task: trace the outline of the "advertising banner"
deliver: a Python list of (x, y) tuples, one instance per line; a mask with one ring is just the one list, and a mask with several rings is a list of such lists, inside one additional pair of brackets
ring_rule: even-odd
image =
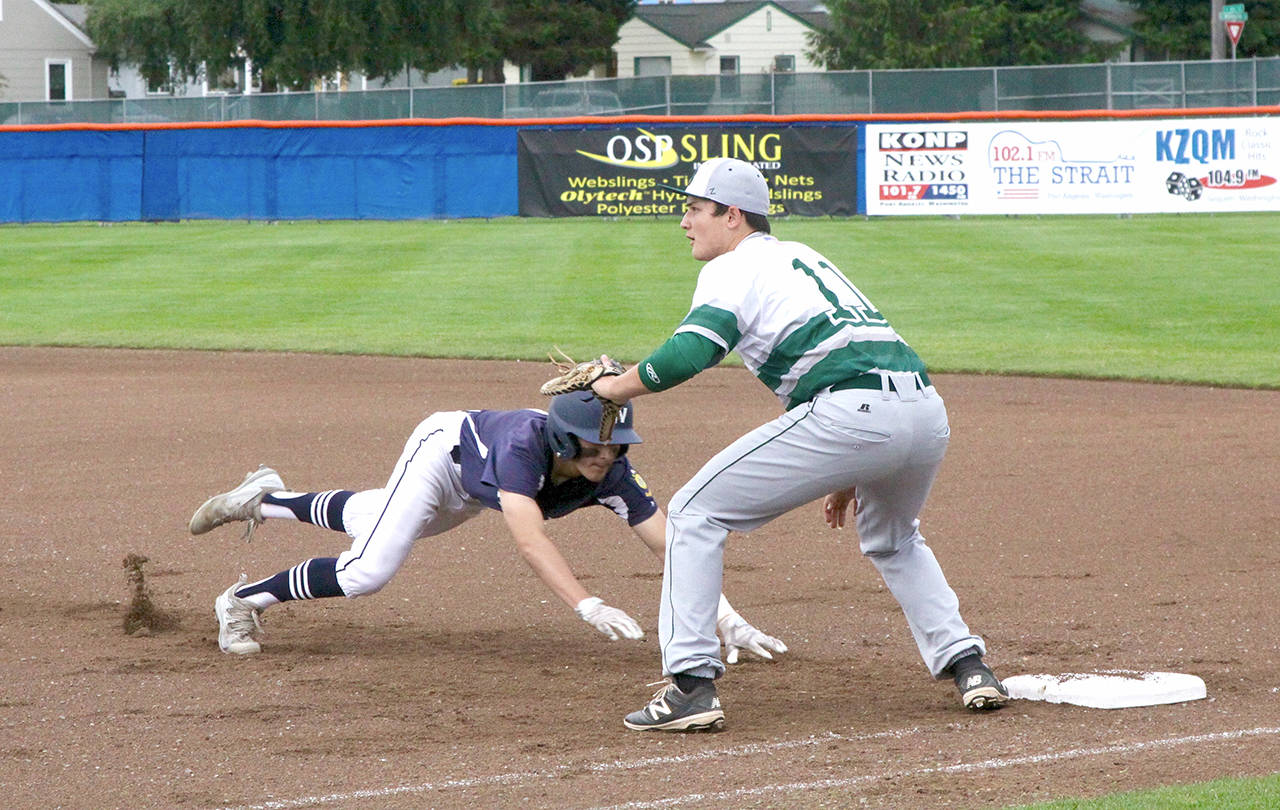
[(871, 215), (935, 214), (1045, 214), (1170, 213), (1280, 210), (1280, 120), (1264, 118), (1209, 118), (1129, 121), (868, 125), (866, 129), (866, 214)]
[(684, 188), (703, 161), (719, 157), (733, 157), (752, 163), (762, 171), (771, 186), (771, 215), (853, 215), (856, 211), (856, 127), (722, 126), (652, 126), (580, 129), (520, 129), (518, 156), (519, 214), (538, 217), (587, 216), (679, 215), (683, 211), (684, 195), (657, 187), (659, 183)]

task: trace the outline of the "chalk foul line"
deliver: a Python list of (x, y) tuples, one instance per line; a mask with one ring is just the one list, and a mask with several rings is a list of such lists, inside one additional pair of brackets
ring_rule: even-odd
[[(594, 763), (586, 766), (564, 765), (546, 769), (435, 781), (421, 784), (367, 789), (273, 801), (239, 807), (234, 810), (284, 810), (364, 799), (374, 799), (447, 790), (516, 784), (530, 781), (559, 778), (569, 771), (604, 773), (733, 757), (768, 754), (788, 749), (839, 742), (854, 742), (907, 737), (920, 732), (919, 727), (858, 735), (847, 735), (831, 732), (804, 739), (751, 744), (678, 755)], [(1075, 749), (1060, 752), (990, 759), (977, 762), (925, 767), (839, 778), (775, 784), (713, 793), (695, 793), (649, 801), (639, 801), (596, 808), (592, 810), (645, 810), (698, 802), (723, 801), (738, 798), (855, 786), (876, 780), (951, 773), (967, 773), (1098, 756), (1110, 755), (1280, 734), (1280, 728), (1256, 728)]]
[(890, 779), (952, 773), (968, 773), (1000, 769), (1022, 765), (1047, 763), (1087, 757), (1119, 754), (1246, 738), (1280, 734), (1280, 728), (1255, 728), (1250, 729), (1137, 742), (1090, 748), (1081, 748), (1055, 753), (990, 759), (979, 762), (901, 770), (853, 777), (778, 784), (713, 793), (697, 793), (651, 801), (640, 801), (595, 808), (591, 810), (646, 810), (683, 804), (726, 800), (756, 796), (856, 786), (862, 783)]

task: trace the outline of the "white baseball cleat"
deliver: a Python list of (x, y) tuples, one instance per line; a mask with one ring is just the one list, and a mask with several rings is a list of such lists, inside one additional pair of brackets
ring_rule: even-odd
[(261, 502), (264, 495), (284, 489), (284, 484), (277, 471), (261, 465), (258, 470), (249, 473), (241, 483), (231, 490), (211, 497), (194, 513), (189, 523), (189, 530), (192, 535), (200, 535), (226, 523), (234, 521), (249, 521), (243, 538), (250, 541), (257, 525), (263, 522), (261, 511)]
[(257, 654), (261, 648), (259, 642), (253, 638), (253, 634), (261, 630), (261, 612), (246, 600), (235, 596), (235, 591), (247, 583), (247, 576), (242, 574), (238, 581), (221, 594), (215, 601), (215, 615), (219, 623), (219, 647), (225, 653), (242, 655)]

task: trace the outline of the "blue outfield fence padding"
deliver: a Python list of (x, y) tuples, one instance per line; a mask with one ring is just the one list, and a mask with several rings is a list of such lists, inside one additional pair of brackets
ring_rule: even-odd
[(217, 219), (396, 219), (514, 216), (518, 210), (516, 175), (517, 151), (515, 127), (474, 125), (239, 126), (134, 129), (116, 128), (0, 132), (0, 221), (19, 222)]
[(139, 219), (143, 169), (144, 132), (136, 130), (71, 130), (58, 132), (18, 131), (0, 134), (0, 222), (44, 222), (78, 220), (101, 221), (125, 221)]

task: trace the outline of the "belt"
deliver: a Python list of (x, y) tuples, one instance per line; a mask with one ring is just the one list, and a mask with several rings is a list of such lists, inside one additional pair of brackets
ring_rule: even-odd
[[(882, 390), (884, 383), (881, 373), (869, 373), (830, 385), (829, 390), (833, 392), (851, 389)], [(919, 374), (920, 381), (927, 387), (931, 384), (927, 374), (922, 370)], [(889, 389), (897, 392), (897, 388), (890, 377), (888, 381)]]

